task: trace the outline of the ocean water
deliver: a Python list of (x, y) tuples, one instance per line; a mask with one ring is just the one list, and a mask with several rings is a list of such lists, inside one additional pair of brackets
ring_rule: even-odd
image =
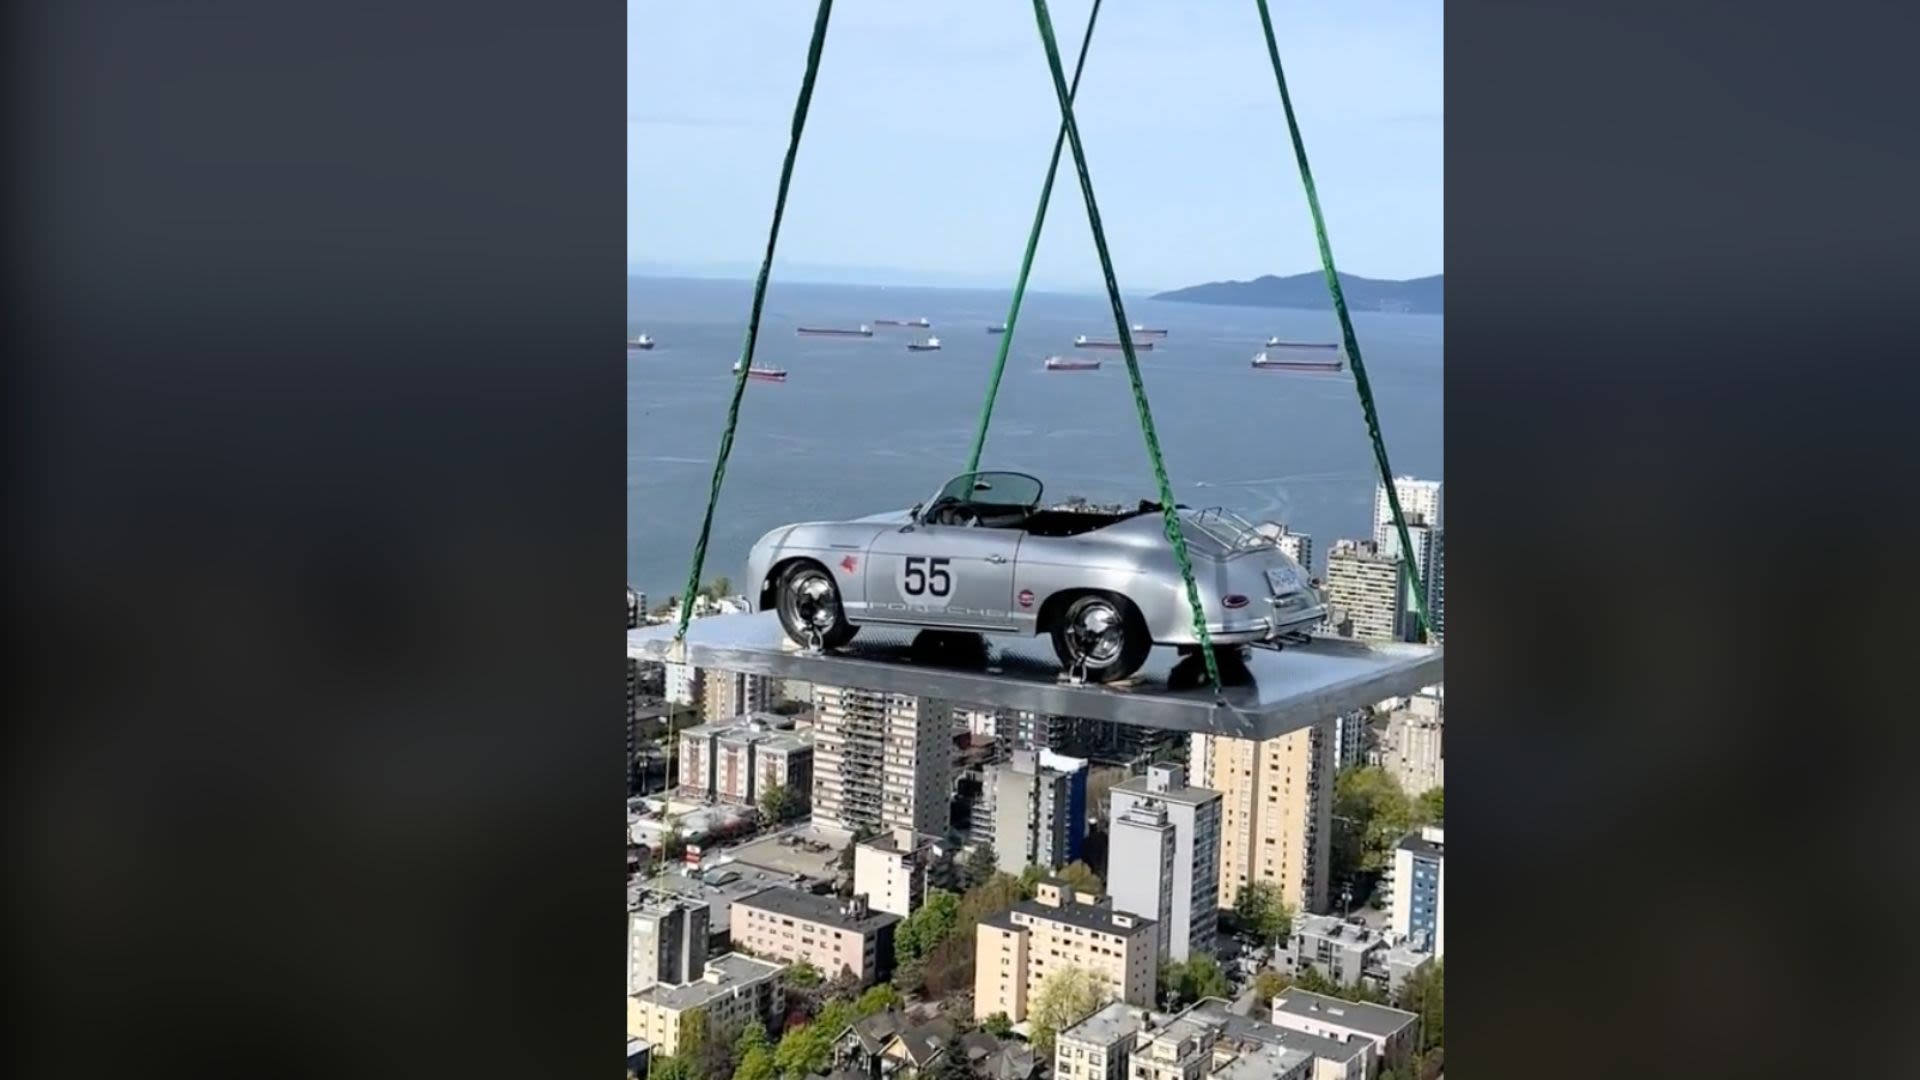
[[(1008, 291), (779, 283), (776, 279), (767, 298), (755, 363), (788, 369), (787, 383), (749, 382), (702, 576), (740, 578), (748, 548), (766, 530), (789, 522), (850, 517), (911, 506), (964, 468), (999, 340), (985, 329), (1004, 320)], [(1370, 536), (1375, 467), (1351, 374), (1262, 372), (1247, 366), (1267, 338), (1335, 342), (1339, 331), (1332, 313), (1192, 305), (1128, 299), (1129, 321), (1170, 331), (1140, 358), (1152, 416), (1177, 500), (1196, 507), (1223, 506), (1255, 521), (1278, 520), (1314, 536), (1316, 573), (1333, 539)], [(628, 335), (645, 331), (658, 341), (653, 351), (628, 351), (628, 582), (656, 602), (684, 589), (751, 303), (751, 283), (638, 277), (628, 281)], [(1027, 472), (1046, 482), (1048, 499), (1078, 494), (1098, 502), (1154, 498), (1154, 481), (1120, 351), (1079, 352), (1105, 361), (1099, 372), (1045, 372), (1040, 365), (1049, 354), (1074, 355), (1074, 335), (1111, 339), (1115, 328), (1105, 296), (1030, 293), (1024, 303), (981, 464)], [(1356, 312), (1356, 326), (1395, 473), (1442, 479), (1442, 317)], [(931, 329), (876, 327), (872, 338), (800, 338), (797, 325), (848, 326), (926, 316)], [(940, 352), (908, 352), (906, 342), (930, 334), (942, 339)]]

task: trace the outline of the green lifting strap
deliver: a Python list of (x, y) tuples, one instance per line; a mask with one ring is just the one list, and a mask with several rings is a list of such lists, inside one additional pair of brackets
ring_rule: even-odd
[[(1067, 134), (1064, 121), (1058, 130), (1017, 278), (1011, 302), (968, 461), (966, 473), (977, 472), (992, 414), (1027, 287), (1030, 271), (1041, 235)], [(1094, 0), (1084, 35), (1068, 95), (1069, 102), (1076, 96), (1102, 0)]]
[(1267, 0), (1256, 0), (1268, 52), (1277, 82), (1293, 148), (1312, 217), (1323, 270), (1342, 333), (1381, 480), (1388, 499), (1401, 548), (1400, 562), (1415, 601), (1415, 640), (1424, 640), (1428, 618), (1423, 576), (1413, 557), (1413, 548), (1385, 446), (1369, 382), (1349, 312), (1337, 274), (1324, 219), (1280, 59)]
[(714, 517), (738, 423), (740, 408), (755, 350), (769, 276), (793, 172), (820, 63), (833, 0), (819, 0), (803, 80), (793, 114), (790, 137), (778, 183), (774, 213), (764, 256), (755, 285), (747, 330), (711, 482), (709, 499), (695, 546), (687, 586), (681, 598), (675, 642), (684, 641), (704, 564)]
[(1159, 489), (1165, 533), (1171, 543), (1182, 576), (1209, 680), (1217, 697), (1222, 695), (1221, 679), (1171, 486), (1164, 466), (1128, 322), (1107, 245), (1050, 18), (1045, 0), (1033, 0), (1034, 10), (1075, 165), (1100, 263), (1142, 430)]

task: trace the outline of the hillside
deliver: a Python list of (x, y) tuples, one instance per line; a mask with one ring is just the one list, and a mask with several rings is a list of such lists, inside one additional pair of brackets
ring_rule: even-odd
[[(1319, 310), (1330, 310), (1331, 304), (1323, 274), (1317, 271), (1283, 277), (1267, 275), (1248, 281), (1211, 282), (1156, 294), (1151, 299), (1190, 303)], [(1387, 310), (1426, 314), (1443, 314), (1444, 274), (1401, 281), (1373, 279), (1341, 273), (1340, 280), (1349, 308), (1356, 311)]]

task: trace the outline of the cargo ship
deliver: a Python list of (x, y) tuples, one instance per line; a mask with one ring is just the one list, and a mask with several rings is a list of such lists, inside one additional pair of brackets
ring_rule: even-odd
[(636, 337), (628, 340), (627, 345), (629, 349), (651, 350), (654, 346), (654, 340), (646, 334), (642, 333)]
[(991, 325), (987, 329), (988, 334), (1004, 334), (1007, 328), (1005, 324)]
[(871, 327), (862, 323), (858, 328), (852, 328), (797, 327), (797, 332), (802, 335), (831, 336), (848, 336), (871, 337), (873, 333)]
[(881, 326), (928, 328), (932, 325), (926, 316), (911, 320), (881, 319), (874, 320), (874, 325)]
[(1269, 337), (1264, 346), (1268, 348), (1289, 348), (1306, 349), (1337, 350), (1340, 346), (1336, 343), (1315, 343), (1283, 341), (1276, 337)]
[(1341, 371), (1344, 366), (1344, 358), (1337, 357), (1330, 360), (1279, 360), (1271, 358), (1263, 351), (1252, 358), (1251, 365), (1254, 369), (1265, 370)]
[(1169, 332), (1165, 329), (1147, 328), (1140, 324), (1133, 324), (1131, 328), (1132, 335), (1141, 336), (1166, 337)]
[(937, 351), (941, 349), (940, 338), (931, 336), (922, 341), (909, 342), (906, 347), (910, 351)]
[[(1074, 343), (1076, 347), (1095, 349), (1120, 349), (1124, 347), (1122, 342), (1115, 340), (1097, 340), (1089, 339), (1084, 334), (1076, 337)], [(1154, 346), (1153, 342), (1141, 342), (1137, 341), (1133, 343), (1135, 350), (1151, 350)]]
[(1048, 357), (1044, 364), (1044, 369), (1051, 371), (1071, 371), (1100, 370), (1102, 361), (1077, 358), (1065, 358), (1057, 355)]
[[(764, 381), (783, 382), (788, 378), (786, 370), (779, 368), (756, 365), (747, 369), (748, 378)], [(732, 370), (737, 374), (741, 368), (741, 362), (737, 361)]]

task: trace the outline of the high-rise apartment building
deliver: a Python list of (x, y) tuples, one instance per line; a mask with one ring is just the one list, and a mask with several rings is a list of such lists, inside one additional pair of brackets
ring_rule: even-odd
[(1267, 522), (1256, 526), (1256, 531), (1273, 540), (1281, 550), (1295, 560), (1309, 575), (1313, 574), (1312, 560), (1314, 552), (1312, 535), (1304, 533), (1293, 532), (1284, 523)]
[(1335, 542), (1328, 556), (1326, 587), (1331, 612), (1328, 620), (1335, 632), (1343, 636), (1376, 641), (1398, 641), (1403, 623), (1406, 591), (1398, 558), (1383, 553), (1380, 547), (1371, 541), (1340, 540)]
[(1395, 849), (1393, 870), (1388, 886), (1390, 897), (1390, 926), (1394, 934), (1430, 948), (1435, 959), (1442, 957), (1444, 949), (1443, 886), (1445, 844), (1443, 827), (1424, 827), (1416, 834), (1404, 838)]
[(1385, 771), (1392, 775), (1407, 796), (1415, 798), (1431, 788), (1444, 786), (1444, 721), (1443, 700), (1438, 686), (1414, 696), (1388, 714), (1386, 727), (1374, 757)]
[(1298, 911), (1324, 912), (1327, 904), (1334, 769), (1332, 733), (1324, 723), (1262, 741), (1194, 733), (1190, 760), (1196, 765), (1196, 780), (1221, 795), (1219, 907), (1232, 908), (1243, 886), (1262, 880), (1277, 884), (1283, 901)]
[(813, 815), (816, 823), (852, 832), (903, 829), (919, 834), (943, 835), (947, 832), (953, 767), (952, 715), (950, 705), (931, 699), (852, 688), (814, 685), (815, 720)]
[[(1411, 526), (1417, 522), (1435, 528), (1443, 527), (1442, 512), (1442, 481), (1421, 480), (1411, 477), (1396, 477), (1394, 483), (1405, 521)], [(1396, 533), (1385, 484), (1376, 485), (1373, 519), (1374, 523), (1373, 538), (1375, 543), (1384, 547), (1388, 536)]]
[(1080, 857), (1087, 828), (1088, 762), (1043, 750), (1014, 750), (1008, 761), (991, 767), (993, 840), (997, 865), (1003, 871), (1017, 875), (1033, 864), (1053, 870)]
[(665, 696), (670, 705), (699, 706), (702, 698), (703, 670), (682, 662), (667, 661), (664, 665), (665, 671), (664, 684)]
[(1118, 906), (1155, 921), (1158, 927), (1158, 951), (1163, 963), (1173, 958), (1176, 833), (1164, 803), (1149, 801), (1133, 804), (1117, 801), (1109, 826), (1109, 892)]
[(774, 682), (770, 677), (713, 669), (708, 669), (704, 674), (701, 705), (702, 717), (709, 724), (729, 722), (742, 715), (770, 710), (774, 703)]
[(1039, 988), (1055, 973), (1072, 967), (1086, 970), (1102, 1000), (1119, 1000), (1146, 1008), (1153, 1003), (1158, 973), (1159, 932), (1154, 920), (1114, 909), (1110, 898), (1075, 892), (1065, 882), (1044, 879), (1037, 887), (1035, 898), (983, 919), (976, 928), (975, 1017), (981, 1020), (1000, 1012), (1016, 1023), (1023, 1022)]
[[(1109, 891), (1118, 907), (1164, 921), (1165, 955), (1185, 963), (1193, 954), (1213, 951), (1221, 891), (1220, 881), (1223, 797), (1219, 791), (1186, 785), (1186, 770), (1174, 765), (1149, 766), (1146, 774), (1115, 785), (1110, 793)], [(1167, 820), (1175, 843), (1171, 882), (1158, 881), (1159, 864), (1126, 857), (1122, 854), (1122, 826), (1136, 831), (1126, 841), (1147, 852), (1152, 842), (1139, 818), (1128, 824), (1126, 815), (1145, 810)], [(1146, 907), (1162, 894), (1168, 897), (1170, 907)]]

